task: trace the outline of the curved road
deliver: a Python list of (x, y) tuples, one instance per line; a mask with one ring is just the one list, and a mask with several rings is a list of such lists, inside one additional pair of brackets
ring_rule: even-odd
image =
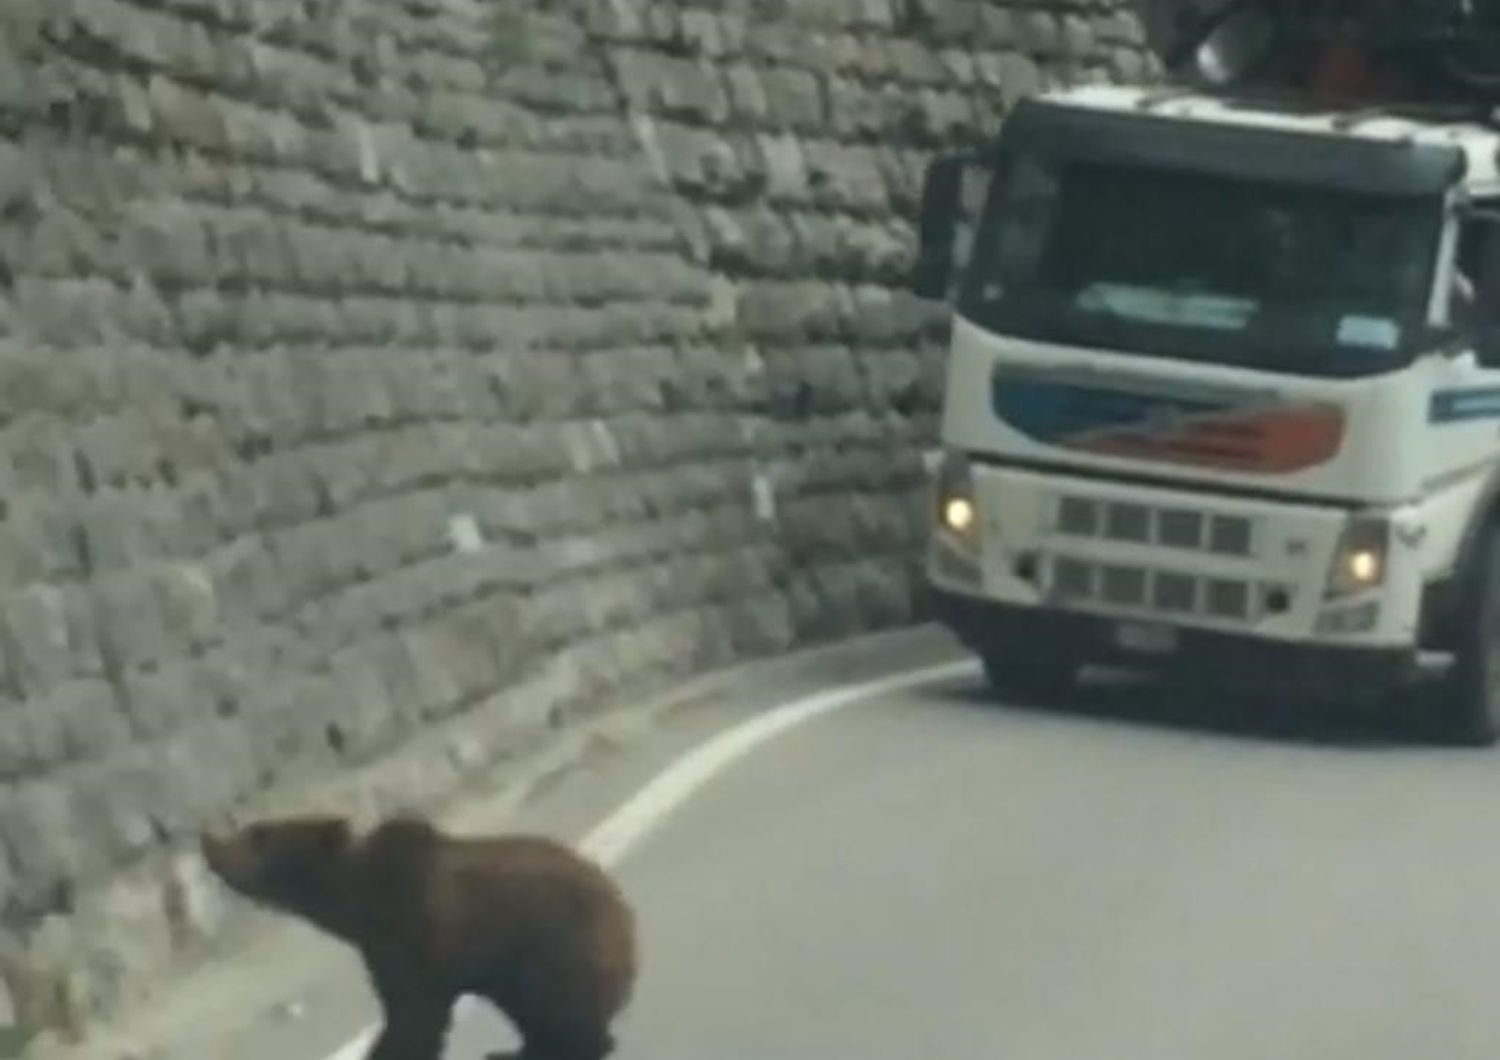
[[(1282, 725), (1259, 718), (1228, 728), (1173, 726), (1144, 709), (1161, 691), (1104, 690), (1091, 697), (1092, 709), (1016, 710), (981, 702), (971, 681), (870, 702), (790, 730), (714, 779), (617, 869), (641, 912), (646, 970), (636, 1003), (620, 1026), (619, 1060), (804, 1060), (809, 1057), (969, 1060), (1218, 1060), (1312, 1057), (1494, 1059), (1500, 1043), (1500, 765), (1495, 756), (1364, 740), (1358, 732)], [(492, 1017), (466, 1014), (455, 1029), (450, 1057), (476, 1060), (501, 1043)]]

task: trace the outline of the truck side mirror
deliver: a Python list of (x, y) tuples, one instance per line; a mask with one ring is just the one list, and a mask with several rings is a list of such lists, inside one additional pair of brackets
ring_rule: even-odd
[(955, 265), (954, 257), (957, 229), (962, 209), (965, 170), (974, 161), (970, 155), (941, 155), (930, 163), (925, 174), (918, 227), (919, 233), (918, 253), (911, 284), (912, 290), (920, 297), (937, 300), (947, 296)]

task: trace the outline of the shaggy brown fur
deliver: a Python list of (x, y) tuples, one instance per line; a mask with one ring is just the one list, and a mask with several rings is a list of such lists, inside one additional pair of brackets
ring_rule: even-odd
[(299, 817), (255, 823), (224, 836), (204, 835), (201, 846), (209, 866), (231, 889), (264, 906), (302, 918), (359, 949), (385, 1013), (384, 1027), (367, 1060), (440, 1060), (455, 1000), (466, 993), (488, 998), (511, 1020), (522, 1039), (524, 1060), (601, 1060), (614, 1050), (609, 1023), (631, 998), (637, 962), (634, 917), (621, 892), (603, 870), (562, 844), (538, 836), (457, 838), (415, 818), (393, 818), (361, 837), (340, 817)]

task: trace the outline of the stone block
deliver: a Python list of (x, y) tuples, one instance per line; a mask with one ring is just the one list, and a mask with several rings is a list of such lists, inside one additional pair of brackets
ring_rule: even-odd
[(384, 702), (391, 705), (392, 725), (397, 727), (414, 722), (420, 715), (422, 694), (420, 678), (405, 636), (401, 633), (379, 631), (365, 639), (362, 644), (382, 689)]
[(238, 325), (235, 304), (214, 291), (205, 289), (184, 289), (168, 300), (175, 319), (179, 340), (189, 349), (200, 355), (205, 355), (225, 347), (236, 334)]
[(154, 499), (157, 505), (151, 523), (151, 538), (160, 555), (204, 555), (214, 550), (223, 540), (227, 530), (222, 505), (213, 476), (208, 471), (194, 471), (170, 497), (158, 495)]
[(892, 557), (881, 562), (868, 562), (857, 565), (852, 569), (850, 591), (855, 611), (859, 615), (863, 629), (874, 630), (892, 627), (912, 621), (914, 605), (914, 581), (911, 561), (901, 562)]
[(824, 570), (804, 570), (802, 578), (788, 587), (789, 610), (796, 642), (803, 644), (817, 644), (845, 634), (851, 630), (846, 615), (841, 613), (836, 601), (831, 597), (827, 586), (828, 578)]
[(324, 730), (338, 708), (336, 693), (328, 677), (291, 666), (281, 667), (266, 680), (256, 683), (244, 700), (241, 715), (249, 746), (249, 753), (261, 787), (274, 789), (277, 784), (290, 782), (315, 770), (325, 770), (338, 761)]
[(391, 736), (398, 712), (375, 654), (382, 642), (375, 640), (342, 648), (330, 657), (331, 676), (345, 703), (344, 709), (332, 724), (335, 742), (333, 749), (347, 760), (358, 762), (368, 758), (380, 750)]
[(885, 179), (879, 156), (871, 149), (827, 146), (820, 144), (807, 150), (809, 173), (817, 189), (819, 200), (837, 209), (857, 213), (884, 213), (887, 204)]
[(724, 73), (729, 107), (735, 117), (758, 123), (768, 118), (771, 112), (771, 102), (764, 85), (761, 70), (751, 64), (737, 64), (728, 68)]
[(52, 349), (96, 345), (116, 337), (111, 321), (111, 312), (118, 296), (117, 291), (108, 281), (83, 279), (49, 279), (27, 275), (17, 275), (14, 280), (14, 299), (22, 310), (18, 315), (15, 333), (26, 341)]
[(153, 127), (175, 140), (199, 148), (222, 150), (230, 145), (221, 113), (212, 98), (166, 77), (157, 75), (150, 78), (146, 90), (151, 108)]
[(10, 898), (20, 910), (35, 910), (45, 905), (82, 872), (99, 861), (99, 853), (92, 848), (90, 832), (79, 827), (73, 816), (68, 785), (75, 777), (67, 776), (0, 786), (0, 847), (5, 849), (15, 870), (15, 886)]
[(39, 695), (51, 690), (74, 671), (73, 642), (70, 633), (64, 594), (59, 588), (37, 584), (9, 593), (0, 604), (0, 613), (3, 617), (5, 642), (13, 653), (12, 668), (21, 688), (28, 694)]
[(301, 452), (274, 455), (255, 464), (254, 471), (259, 477), (257, 518), (261, 525), (281, 527), (298, 525), (325, 513), (325, 500), (318, 477)]
[[(7, 24), (0, 34), (0, 98), (6, 99), (8, 106), (18, 113), (39, 116), (45, 113), (48, 101), (45, 81), (36, 63), (45, 51), (39, 32), (40, 21), (28, 18), (25, 25)], [(5, 10), (7, 14), (22, 5), (13, 5)]]
[(672, 66), (669, 76), (669, 102), (665, 108), (667, 112), (698, 123), (717, 124), (725, 122), (731, 114), (731, 99), (726, 82), (717, 67), (694, 63), (679, 63)]
[(61, 685), (29, 707), (35, 722), (33, 731), (40, 744), (38, 758), (49, 768), (61, 764), (99, 759), (129, 744), (131, 731), (114, 691), (106, 682), (96, 679), (79, 679)]
[(171, 663), (159, 669), (132, 673), (125, 679), (126, 701), (124, 711), (135, 734), (143, 740), (159, 740), (198, 718), (207, 719), (216, 711), (216, 702), (204, 693), (200, 672), (201, 664), (185, 661)]
[(158, 821), (169, 836), (182, 839), (255, 790), (258, 780), (250, 740), (240, 719), (216, 719), (196, 722), (181, 729), (166, 748), (160, 766), (174, 778), (173, 787), (169, 789), (169, 805)]
[(768, 122), (775, 127), (805, 132), (821, 127), (827, 119), (827, 102), (823, 87), (816, 75), (806, 71), (774, 66), (765, 70), (760, 77), (767, 104)]
[(828, 289), (817, 283), (765, 283), (747, 284), (741, 294), (740, 319), (749, 334), (763, 339), (788, 341), (812, 339), (830, 334), (837, 326), (837, 308)]
[[(465, 607), (443, 621), (438, 640), (439, 656), (444, 662), (464, 696), (469, 698), (496, 691), (502, 678), (502, 663), (510, 658), (511, 652), (502, 653), (498, 636), (505, 631), (507, 609), (493, 609), (483, 602)], [(510, 637), (514, 638), (515, 630), (509, 630)]]
[(80, 503), (78, 521), (91, 570), (99, 572), (115, 571), (149, 555), (146, 520), (148, 515), (143, 509), (142, 497), (136, 494), (111, 491), (91, 497)]
[(160, 660), (183, 645), (173, 645), (164, 627), (158, 593), (152, 571), (147, 570), (130, 570), (101, 578), (94, 588), (101, 651), (116, 664), (132, 666)]
[(548, 581), (542, 585), (531, 599), (527, 617), (531, 642), (539, 652), (551, 651), (580, 635), (587, 628), (587, 618), (581, 603), (582, 590), (577, 585)]
[[(164, 816), (172, 811), (175, 803), (169, 792), (175, 778), (160, 772), (163, 757), (145, 748), (133, 748), (104, 763), (81, 770), (70, 785), (69, 798), (72, 828), (87, 841), (92, 860), (106, 864), (117, 863), (136, 855), (164, 833)], [(195, 791), (182, 790), (175, 805), (193, 805)], [(199, 769), (209, 768), (204, 762)]]
[(219, 619), (218, 600), (213, 580), (208, 570), (195, 563), (178, 562), (159, 565), (154, 571), (159, 607), (165, 635), (173, 645), (201, 647), (218, 631)]
[(1100, 40), (1106, 43), (1127, 45), (1144, 50), (1147, 42), (1141, 19), (1125, 5), (1116, 5), (1113, 11), (1097, 15), (1094, 22)]
[(808, 32), (805, 26), (798, 26), (795, 20), (781, 17), (800, 9), (797, 5), (787, 4), (784, 9), (766, 13), (777, 16), (756, 18), (748, 22), (744, 50), (750, 59), (760, 65), (796, 66), (802, 63), (809, 39), (815, 35)]
[(218, 275), (216, 262), (211, 246), (211, 233), (203, 215), (188, 204), (170, 199), (148, 199), (128, 206), (120, 237), (122, 256), (134, 267), (142, 270), (159, 281), (200, 281), (213, 279)]
[(62, 455), (71, 457), (71, 466), (66, 469), (67, 480), (88, 492), (101, 486), (116, 489), (149, 484), (157, 479), (161, 460), (154, 437), (140, 411), (132, 410), (95, 421), (76, 433), (72, 450), (62, 449)]
[[(16, 1034), (20, 1026), (20, 1010), (15, 997), (4, 976), (0, 974), (0, 1036)], [(14, 872), (6, 852), (0, 849), (0, 893), (8, 893), (14, 882)]]
[(11, 782), (32, 774), (43, 765), (44, 759), (38, 752), (36, 733), (37, 724), (34, 711), (28, 704), (6, 700), (0, 702), (0, 784)]
[(304, 450), (300, 453), (308, 473), (314, 481), (315, 496), (319, 498), (320, 510), (343, 511), (374, 496), (378, 480), (378, 454), (370, 439), (361, 434)]
[(790, 608), (786, 599), (777, 591), (748, 595), (729, 603), (725, 610), (728, 636), (736, 655), (745, 658), (766, 657), (791, 649), (795, 642)]
[[(910, 87), (942, 84), (946, 80), (944, 68), (937, 54), (913, 40), (897, 38), (889, 41), (887, 45), (892, 65), (891, 73), (896, 80)], [(973, 11), (977, 5), (961, 5)]]
[(76, 466), (70, 446), (70, 432), (67, 424), (58, 416), (43, 412), (22, 415), (7, 425), (0, 437), (0, 449), (9, 464), (8, 485), (15, 491), (33, 490), (51, 495), (63, 494), (71, 491), (76, 481)]
[(1099, 45), (1100, 37), (1097, 25), (1092, 18), (1075, 13), (1067, 13), (1062, 16), (1061, 35), (1061, 54), (1064, 59), (1072, 63), (1081, 63), (1093, 56)]
[(46, 212), (32, 229), (29, 242), (28, 271), (36, 276), (66, 277), (77, 274), (107, 273), (116, 263), (110, 244), (100, 229), (87, 218), (68, 209), (56, 208)]
[(204, 561), (204, 566), (213, 584), (218, 615), (226, 631), (240, 630), (259, 623), (261, 619), (283, 611), (291, 586), (283, 581), (281, 570), (262, 539), (252, 536), (233, 541), (209, 554)]
[(340, 551), (343, 547), (344, 533), (335, 521), (318, 521), (276, 531), (269, 541), (274, 554), (277, 576), (285, 582), (288, 602), (295, 607), (333, 592), (342, 584)]
[(58, 358), (16, 343), (8, 343), (0, 352), (0, 410), (7, 422), (15, 417), (58, 410), (63, 400), (61, 374), (58, 370)]
[(461, 697), (462, 689), (454, 676), (446, 667), (441, 644), (434, 624), (403, 631), (399, 637), (404, 664), (401, 679), (410, 681), (408, 695), (403, 701), (403, 712), (413, 719), (428, 719), (445, 715), (455, 707)]
[(586, 25), (590, 35), (612, 41), (634, 41), (646, 34), (647, 30), (635, 4), (629, 3), (609, 3), (586, 6), (585, 11)]
[(1160, 71), (1159, 66), (1149, 54), (1135, 48), (1125, 47), (1117, 47), (1109, 53), (1109, 68), (1117, 80), (1127, 83), (1151, 83), (1156, 79)]
[(1036, 60), (1030, 55), (1013, 52), (1006, 52), (999, 58), (999, 74), (1000, 84), (1006, 101), (1009, 105), (1020, 99), (1034, 95), (1042, 89), (1044, 81), (1041, 69)]
[(791, 136), (762, 136), (756, 141), (760, 151), (760, 163), (766, 175), (766, 194), (774, 201), (802, 202), (808, 191), (808, 175), (807, 156), (801, 142)]

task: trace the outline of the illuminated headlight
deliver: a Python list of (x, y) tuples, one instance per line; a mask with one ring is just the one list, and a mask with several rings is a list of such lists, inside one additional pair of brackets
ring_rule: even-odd
[(977, 543), (979, 527), (979, 512), (974, 490), (972, 474), (968, 461), (960, 454), (946, 453), (936, 469), (934, 489), (935, 517), (940, 534), (947, 542), (971, 550)]
[(943, 504), (941, 520), (945, 530), (961, 536), (968, 536), (972, 529), (975, 517), (973, 501), (969, 497), (955, 496), (946, 499)]
[(1335, 551), (1329, 575), (1326, 595), (1330, 598), (1347, 596), (1379, 586), (1385, 579), (1390, 531), (1390, 524), (1385, 518), (1357, 516), (1350, 519)]

